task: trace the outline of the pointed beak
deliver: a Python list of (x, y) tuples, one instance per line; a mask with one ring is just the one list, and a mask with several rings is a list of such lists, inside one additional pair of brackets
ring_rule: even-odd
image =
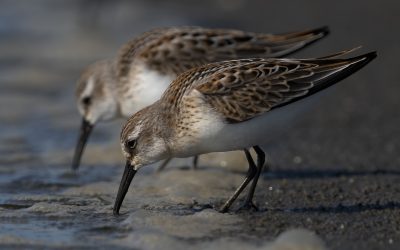
[(72, 164), (72, 168), (73, 170), (77, 170), (79, 166), (81, 158), (88, 138), (94, 126), (84, 119), (83, 118), (80, 131), (80, 135), (79, 135), (77, 144), (75, 150), (74, 156)]
[(131, 182), (137, 171), (133, 169), (135, 168), (131, 165), (130, 161), (127, 161), (126, 164), (125, 168), (120, 184), (116, 200), (114, 205), (113, 212), (114, 215), (119, 215), (119, 211), (126, 194), (129, 188)]

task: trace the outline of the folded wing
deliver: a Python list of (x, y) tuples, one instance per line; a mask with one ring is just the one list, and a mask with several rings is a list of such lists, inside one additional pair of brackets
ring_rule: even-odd
[(217, 64), (211, 64), (209, 69), (202, 69), (203, 75), (198, 76), (194, 88), (201, 93), (204, 100), (228, 122), (233, 123), (248, 120), (268, 111), (288, 104), (309, 96), (334, 84), (355, 72), (367, 64), (376, 57), (376, 53), (372, 52), (361, 56), (345, 59), (331, 59), (331, 57), (320, 59), (253, 59), (230, 61)]
[(267, 34), (247, 32), (238, 30), (222, 29), (209, 29), (197, 27), (183, 27), (179, 28), (170, 28), (158, 29), (145, 33), (141, 36), (133, 40), (121, 49), (119, 64), (121, 70), (120, 75), (123, 75), (125, 71), (129, 70), (129, 66), (132, 61), (133, 55), (138, 56), (150, 66), (161, 72), (179, 74), (191, 68), (199, 66), (208, 63), (232, 59), (255, 57), (261, 57), (266, 58), (283, 56), (294, 52), (326, 36), (329, 32), (327, 27), (299, 32), (295, 32), (283, 34)]

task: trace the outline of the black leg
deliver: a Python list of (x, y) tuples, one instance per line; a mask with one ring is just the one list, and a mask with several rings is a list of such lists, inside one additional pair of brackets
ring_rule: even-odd
[[(156, 171), (159, 172), (163, 171), (164, 169), (172, 159), (173, 158), (169, 158), (167, 159), (158, 167)], [(193, 163), (192, 167), (193, 169), (197, 169), (199, 156), (194, 156), (193, 159)]]
[(227, 201), (223, 206), (220, 211), (220, 212), (224, 213), (228, 211), (230, 207), (240, 194), (243, 190), (254, 177), (256, 175), (257, 169), (257, 168), (252, 158), (248, 149), (244, 149), (245, 154), (249, 164), (247, 175), (245, 179), (242, 183), (237, 189), (234, 193)]
[(197, 169), (198, 165), (198, 162), (199, 156), (197, 155), (193, 157), (193, 163), (192, 167), (193, 169)]
[(159, 172), (163, 171), (163, 170), (171, 160), (173, 158), (169, 158), (167, 159), (157, 168), (157, 172)]
[(265, 161), (265, 154), (263, 150), (258, 146), (254, 146), (253, 148), (255, 151), (257, 155), (257, 169), (256, 173), (254, 177), (244, 204), (241, 208), (242, 209), (251, 209), (258, 210), (256, 206), (254, 205), (253, 200), (254, 193), (257, 185), (258, 180), (263, 169)]

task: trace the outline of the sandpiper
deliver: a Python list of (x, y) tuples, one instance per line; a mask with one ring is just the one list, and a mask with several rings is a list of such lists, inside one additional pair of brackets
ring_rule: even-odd
[[(159, 100), (138, 112), (127, 121), (121, 132), (121, 144), (123, 153), (126, 158), (126, 164), (113, 210), (114, 214), (118, 214), (122, 203), (131, 182), (138, 169), (149, 164), (171, 157), (187, 157), (205, 153), (244, 150), (249, 165), (247, 175), (243, 182), (220, 210), (225, 213), (249, 182), (253, 181), (244, 204), (243, 208), (256, 208), (253, 203), (253, 197), (257, 182), (265, 162), (265, 154), (258, 145), (267, 142), (269, 137), (277, 132), (285, 121), (282, 114), (293, 112), (309, 99), (308, 97), (340, 81), (363, 67), (376, 57), (376, 51), (355, 57), (343, 59), (337, 57), (350, 52), (346, 51), (335, 55), (314, 59), (246, 59), (218, 62), (195, 68), (184, 73), (174, 80)], [(255, 150), (258, 159), (256, 165), (249, 152), (251, 146)]]
[[(216, 61), (250, 57), (278, 57), (292, 53), (326, 36), (329, 32), (327, 27), (304, 31), (277, 35), (245, 32), (237, 30), (217, 29), (209, 29), (197, 27), (183, 27), (179, 28), (165, 28), (152, 30), (130, 41), (121, 48), (116, 58), (97, 62), (89, 66), (82, 74), (77, 84), (76, 92), (78, 109), (83, 118), (80, 133), (73, 160), (72, 168), (77, 170), (86, 143), (94, 125), (98, 122), (110, 120), (121, 116), (128, 117), (144, 107), (159, 99), (163, 92), (177, 75), (193, 67)], [(163, 165), (167, 165), (168, 159)]]

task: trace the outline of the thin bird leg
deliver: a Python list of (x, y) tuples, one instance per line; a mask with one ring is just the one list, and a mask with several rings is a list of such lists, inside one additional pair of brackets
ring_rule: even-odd
[(198, 165), (198, 162), (199, 156), (197, 155), (193, 157), (193, 163), (192, 167), (194, 170), (197, 169)]
[(253, 148), (255, 151), (257, 155), (257, 171), (254, 177), (247, 196), (244, 205), (239, 209), (247, 209), (245, 210), (251, 209), (258, 210), (258, 208), (254, 205), (253, 200), (254, 193), (257, 185), (258, 180), (263, 169), (265, 161), (265, 154), (263, 150), (258, 146), (254, 146)]
[(257, 169), (257, 168), (254, 162), (248, 149), (244, 149), (245, 154), (249, 164), (248, 171), (245, 179), (242, 183), (237, 189), (234, 193), (227, 201), (223, 206), (220, 211), (222, 213), (223, 213), (227, 212), (232, 204), (237, 198), (243, 190), (253, 178), (255, 176)]
[(157, 168), (156, 172), (160, 172), (163, 171), (163, 170), (168, 164), (171, 160), (173, 158), (169, 158), (167, 159)]

